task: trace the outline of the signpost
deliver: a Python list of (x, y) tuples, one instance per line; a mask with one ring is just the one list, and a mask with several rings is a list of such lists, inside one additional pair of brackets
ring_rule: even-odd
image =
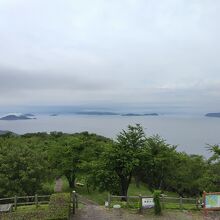
[(203, 208), (206, 215), (208, 211), (219, 211), (220, 209), (220, 192), (214, 192), (208, 193), (204, 192), (203, 195)]
[(154, 206), (154, 202), (152, 197), (147, 197), (149, 198), (143, 197), (142, 200), (142, 208), (146, 208), (145, 209), (149, 208), (153, 208)]

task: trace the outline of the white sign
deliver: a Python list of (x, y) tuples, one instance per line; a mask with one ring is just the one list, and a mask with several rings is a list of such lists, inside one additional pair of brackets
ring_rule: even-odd
[(154, 207), (154, 203), (153, 198), (142, 198), (142, 207), (145, 208), (153, 208)]
[(105, 207), (108, 207), (109, 206), (109, 202), (107, 201), (105, 201)]

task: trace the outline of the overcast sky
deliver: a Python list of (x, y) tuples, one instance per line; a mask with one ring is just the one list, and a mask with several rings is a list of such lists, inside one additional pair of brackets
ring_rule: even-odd
[(118, 105), (122, 104), (141, 106), (149, 105), (191, 107), (197, 109), (209, 109), (215, 111), (220, 110), (220, 30), (219, 26), (220, 18), (220, 0), (86, 0), (0, 0), (0, 106), (23, 105), (78, 105), (82, 104), (103, 105)]

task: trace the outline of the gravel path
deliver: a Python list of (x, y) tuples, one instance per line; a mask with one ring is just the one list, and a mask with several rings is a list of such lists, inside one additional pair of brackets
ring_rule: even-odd
[(62, 189), (63, 183), (61, 178), (60, 178), (56, 179), (56, 180), (54, 188), (54, 192), (58, 193), (56, 192), (62, 192)]
[(216, 217), (203, 218), (203, 216), (201, 212), (176, 211), (172, 210), (173, 211), (164, 211), (162, 216), (158, 217), (154, 216), (151, 209), (151, 214), (139, 215), (141, 214), (136, 213), (134, 214), (122, 209), (109, 209), (102, 206), (100, 206), (92, 201), (86, 199), (82, 197), (80, 197), (80, 202), (84, 204), (83, 208), (77, 210), (77, 212), (73, 219), (76, 220), (220, 220), (219, 215), (215, 216)]
[(76, 214), (73, 219), (76, 220), (143, 220), (146, 219), (142, 216), (137, 214), (130, 214), (120, 209), (109, 209), (102, 206), (100, 206), (96, 203), (90, 200), (85, 199), (84, 197), (80, 197), (79, 199), (82, 204), (84, 205), (82, 209), (78, 209)]
[(164, 212), (162, 216), (157, 217), (152, 214), (148, 215), (133, 214), (125, 210), (116, 210), (112, 209), (110, 210), (104, 207), (102, 207), (95, 205), (89, 204), (84, 206), (85, 207), (80, 210), (78, 210), (76, 215), (75, 215), (73, 219), (76, 220), (220, 220), (219, 216), (205, 218), (200, 214), (199, 213), (195, 214), (196, 213), (192, 214), (189, 212), (183, 212), (179, 211), (175, 212), (175, 211)]
[(142, 216), (137, 214), (129, 214), (125, 212), (122, 210), (108, 210), (107, 208), (95, 205), (89, 204), (88, 205), (84, 205), (86, 206), (81, 210), (79, 210), (75, 217), (74, 215), (74, 220), (142, 220), (146, 219)]

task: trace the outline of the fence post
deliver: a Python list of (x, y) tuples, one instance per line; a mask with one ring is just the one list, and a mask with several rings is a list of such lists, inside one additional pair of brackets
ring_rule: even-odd
[(14, 201), (14, 207), (16, 211), (17, 209), (17, 196), (15, 194)]
[(110, 209), (111, 201), (111, 195), (112, 194), (108, 193), (108, 205)]
[(75, 214), (75, 212), (76, 204), (75, 206), (76, 200), (75, 202), (76, 198), (75, 196), (76, 192), (74, 191), (72, 191), (72, 195), (73, 207), (73, 214)]
[(198, 198), (196, 198), (196, 208), (199, 209), (200, 209), (200, 199)]
[(139, 204), (140, 208), (139, 206), (139, 212), (142, 213), (143, 208), (142, 210), (143, 206), (142, 208), (142, 197), (140, 193), (139, 197), (139, 201), (140, 205)]
[(180, 206), (181, 211), (183, 207), (183, 200), (181, 196), (180, 199), (180, 205), (179, 203)]
[(71, 219), (71, 216), (72, 212), (71, 214), (72, 206), (72, 194), (70, 191), (69, 204), (69, 208), (68, 212), (69, 210), (68, 215), (68, 219)]
[(76, 207), (78, 210), (78, 195), (76, 193), (75, 195), (76, 199), (75, 197), (76, 201)]
[(37, 208), (38, 206), (38, 196), (39, 195), (35, 194), (35, 204)]
[(162, 195), (161, 200), (162, 205), (162, 209), (165, 209), (165, 204), (164, 195)]

